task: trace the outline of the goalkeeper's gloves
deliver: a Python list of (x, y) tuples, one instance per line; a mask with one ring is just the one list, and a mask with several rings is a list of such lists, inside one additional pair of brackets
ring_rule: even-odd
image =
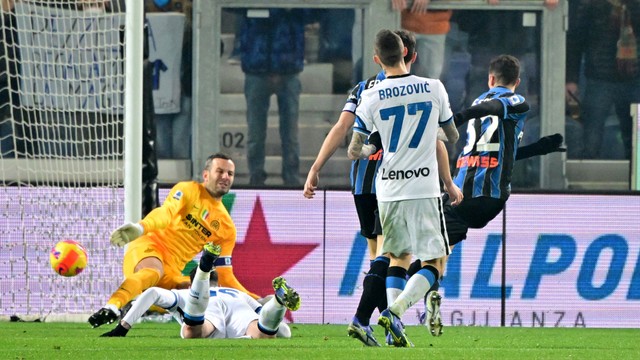
[(518, 148), (516, 155), (516, 160), (520, 160), (535, 156), (543, 155), (548, 154), (554, 152), (566, 152), (566, 148), (561, 147), (563, 140), (563, 136), (558, 133), (552, 135), (546, 136), (541, 138), (535, 143)]
[(110, 236), (110, 240), (111, 244), (121, 247), (134, 240), (141, 236), (144, 232), (143, 226), (137, 223), (127, 223), (122, 225), (113, 231)]

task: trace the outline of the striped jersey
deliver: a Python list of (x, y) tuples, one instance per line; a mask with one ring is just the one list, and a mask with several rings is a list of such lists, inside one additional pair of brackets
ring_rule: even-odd
[[(354, 195), (371, 194), (376, 194), (375, 179), (378, 168), (382, 159), (383, 150), (379, 149), (376, 153), (370, 156), (366, 159), (357, 159), (352, 161), (350, 174), (351, 190)], [(344, 107), (342, 111), (347, 111), (355, 114), (357, 105), (361, 95), (364, 90), (372, 87), (381, 81), (385, 79), (385, 72), (381, 70), (378, 74), (360, 82), (351, 90)]]
[(448, 95), (442, 83), (436, 79), (430, 79), (406, 74), (391, 77), (362, 92), (356, 112), (354, 130), (368, 136), (375, 128), (379, 132), (385, 153), (376, 178), (377, 197), (379, 201), (393, 201), (409, 199), (431, 198), (440, 196), (439, 177), (436, 156), (437, 127), (453, 120)]
[(526, 100), (521, 95), (515, 94), (509, 89), (502, 87), (495, 87), (483, 94), (475, 100), (473, 105), (494, 99), (499, 99), (505, 109), (502, 116), (489, 116), (470, 120), (467, 125), (467, 139), (466, 144), (457, 160), (454, 181), (456, 185), (462, 189), (465, 198), (484, 196), (507, 200), (510, 194), (512, 171), (518, 146), (523, 134), (523, 129), (527, 112), (517, 112), (514, 106), (522, 103)]

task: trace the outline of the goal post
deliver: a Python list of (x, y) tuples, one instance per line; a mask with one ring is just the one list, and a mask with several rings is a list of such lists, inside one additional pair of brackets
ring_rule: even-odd
[[(0, 259), (0, 319), (14, 316), (55, 320), (86, 321), (87, 315), (101, 307), (122, 280), (122, 251), (109, 244), (109, 233), (124, 221), (138, 221), (141, 215), (142, 157), (142, 111), (143, 1), (126, 0), (127, 12), (119, 6), (121, 1), (86, 0), (1, 0), (0, 5), (0, 161), (0, 245), (3, 255)], [(55, 243), (66, 238), (82, 243), (88, 251), (88, 267), (77, 277), (65, 278), (54, 273), (49, 264), (49, 252)]]
[(143, 106), (142, 102), (143, 86), (143, 74), (144, 12), (143, 8), (144, 2), (139, 0), (126, 0), (125, 42), (125, 52), (127, 61), (125, 61), (125, 123), (125, 136), (124, 171), (125, 177), (124, 181), (125, 201), (125, 221), (134, 222), (141, 220), (142, 206), (142, 172), (141, 168), (142, 160), (142, 148), (141, 144), (143, 132)]

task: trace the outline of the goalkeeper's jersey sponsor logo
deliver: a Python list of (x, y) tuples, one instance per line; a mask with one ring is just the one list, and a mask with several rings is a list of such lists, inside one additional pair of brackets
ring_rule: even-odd
[(195, 228), (201, 232), (201, 233), (207, 237), (211, 236), (212, 234), (210, 230), (208, 229), (202, 224), (193, 216), (191, 214), (187, 214), (184, 223), (188, 225), (190, 227)]

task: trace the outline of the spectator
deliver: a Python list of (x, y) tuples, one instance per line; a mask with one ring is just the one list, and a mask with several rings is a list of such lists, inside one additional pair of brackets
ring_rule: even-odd
[(278, 105), (282, 161), (282, 176), (285, 186), (299, 186), (299, 156), (298, 123), (299, 101), (302, 86), (298, 74), (303, 70), (305, 47), (305, 26), (310, 20), (310, 11), (303, 9), (271, 8), (267, 9), (249, 9), (245, 11), (240, 34), (241, 52), (241, 67), (246, 76), (244, 88), (247, 108), (248, 138), (247, 142), (248, 148), (247, 157), (251, 186), (263, 186), (267, 177), (265, 169), (265, 144), (268, 114), (271, 95), (276, 93)]
[[(156, 149), (158, 158), (167, 159), (190, 159), (190, 138), (187, 134), (191, 134), (191, 117), (192, 99), (191, 92), (192, 82), (191, 75), (192, 69), (191, 65), (192, 59), (192, 0), (145, 0), (145, 6), (148, 12), (175, 12), (184, 13), (185, 17), (180, 76), (180, 109), (178, 113), (154, 114), (156, 129)], [(158, 58), (154, 63), (157, 71), (166, 65)]]
[(637, 35), (640, 30), (640, 0), (577, 0), (575, 15), (571, 20), (567, 38), (567, 64), (566, 85), (567, 97), (571, 93), (578, 97), (579, 92), (578, 84), (582, 65), (585, 79), (580, 111), (580, 118), (583, 125), (583, 158), (590, 159), (602, 157), (603, 151), (603, 137), (605, 122), (614, 106), (620, 129), (620, 133), (624, 147), (624, 158), (630, 159), (632, 146), (631, 140), (632, 120), (630, 113), (630, 104), (640, 102), (640, 75), (637, 62)]
[(319, 23), (318, 30), (318, 62), (325, 63), (331, 63), (333, 68), (333, 93), (343, 94), (351, 90), (352, 86), (353, 65), (352, 58), (353, 41), (352, 34), (355, 21), (355, 13), (354, 9), (341, 9), (331, 8), (314, 10)]
[(418, 76), (437, 79), (441, 76), (444, 65), (446, 35), (450, 29), (450, 20), (452, 16), (452, 10), (426, 10), (430, 0), (414, 0), (410, 9), (407, 5), (407, 0), (392, 0), (392, 8), (397, 11), (401, 11), (401, 25), (403, 29), (414, 32), (416, 39), (416, 52), (418, 55), (417, 60), (413, 67), (413, 73)]

